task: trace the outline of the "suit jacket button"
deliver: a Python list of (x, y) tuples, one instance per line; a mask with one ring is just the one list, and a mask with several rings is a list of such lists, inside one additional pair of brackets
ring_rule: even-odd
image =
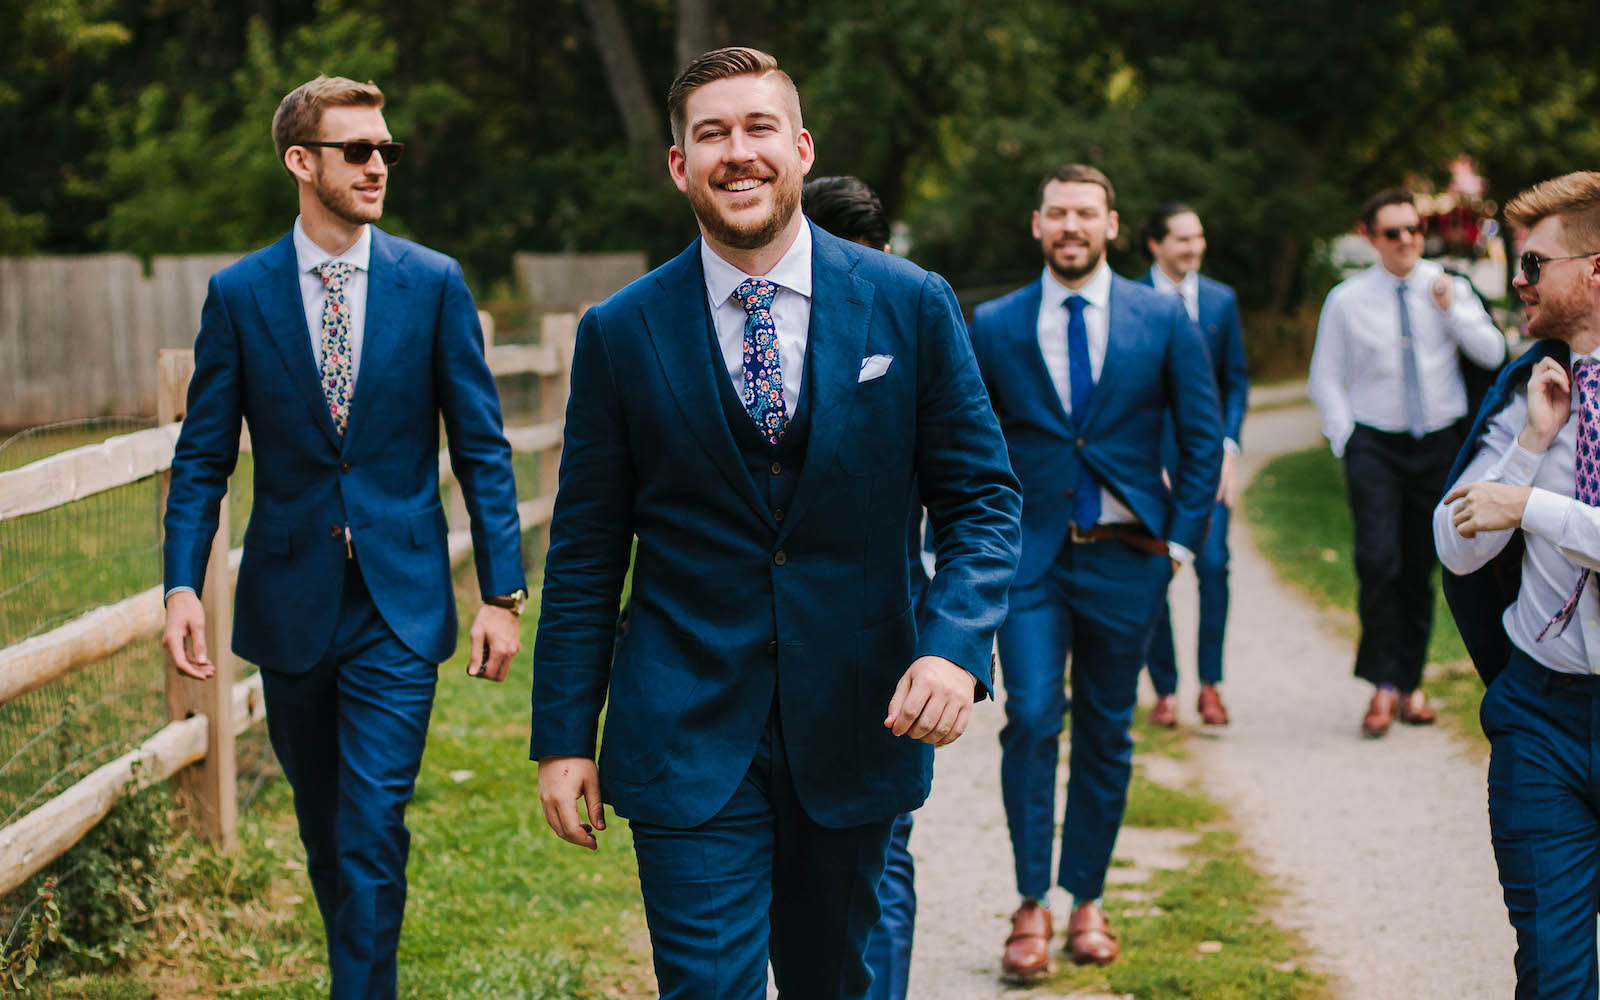
[(1074, 444), (1076, 448), (1081, 449), (1085, 446), (1086, 442), (1083, 437), (1079, 437), (1075, 440)]
[(1075, 496), (1075, 489), (1069, 488), (1064, 491), (1066, 498), (1071, 498)]
[(778, 649), (778, 643), (774, 640), (768, 642), (766, 645), (766, 651), (769, 656), (776, 656)]
[(782, 566), (786, 564), (787, 560), (786, 551), (780, 550), (775, 553), (773, 559), (774, 565)]
[(780, 522), (784, 520), (785, 512), (783, 508), (776, 508), (773, 512), (773, 516), (774, 520)]
[(342, 473), (349, 473), (352, 465), (347, 461), (339, 463), (339, 471)]
[(342, 540), (343, 536), (343, 532), (339, 526), (335, 525), (330, 527), (330, 538), (337, 540)]
[(783, 469), (782, 463), (776, 461), (771, 464), (770, 469), (771, 474), (775, 476), (781, 474)]

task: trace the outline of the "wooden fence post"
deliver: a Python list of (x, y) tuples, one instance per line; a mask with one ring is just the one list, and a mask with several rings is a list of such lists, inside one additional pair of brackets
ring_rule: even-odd
[[(569, 313), (546, 314), (541, 317), (541, 344), (554, 350), (555, 372), (542, 379), (539, 386), (539, 422), (544, 423), (558, 423), (564, 419), (570, 386), (570, 370), (576, 335), (578, 316)], [(541, 497), (554, 497), (557, 488), (562, 447), (558, 444), (540, 453), (538, 490)], [(546, 521), (540, 528), (529, 560), (541, 576), (550, 540), (550, 522)]]
[[(209, 555), (201, 600), (205, 613), (206, 649), (216, 670), (212, 678), (202, 683), (167, 667), (167, 696), (169, 719), (178, 721), (203, 713), (207, 719), (207, 752), (204, 760), (177, 775), (179, 791), (192, 807), (199, 828), (223, 851), (232, 851), (237, 845), (237, 792), (232, 711), (236, 666), (231, 650), (233, 590), (229, 558), (231, 539), (228, 494), (224, 494), (220, 505), (217, 529)], [(187, 390), (194, 363), (192, 350), (162, 350), (158, 360), (158, 421), (163, 425), (184, 418)], [(159, 490), (160, 513), (164, 515), (170, 484), (170, 472), (162, 472)]]

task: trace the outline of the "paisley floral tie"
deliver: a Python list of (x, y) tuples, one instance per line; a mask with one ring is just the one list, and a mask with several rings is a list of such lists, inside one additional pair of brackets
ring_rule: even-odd
[[(1600, 362), (1581, 362), (1574, 367), (1573, 375), (1577, 390), (1578, 427), (1575, 451), (1575, 498), (1580, 502), (1593, 506), (1600, 506)], [(1579, 571), (1578, 581), (1571, 595), (1558, 612), (1541, 630), (1535, 641), (1541, 641), (1553, 626), (1559, 625), (1554, 635), (1559, 636), (1573, 617), (1580, 597), (1591, 575), (1591, 569), (1584, 568)]]
[(766, 280), (747, 278), (735, 289), (733, 296), (747, 312), (743, 346), (743, 404), (769, 444), (775, 446), (780, 442), (788, 421), (785, 405), (782, 374), (775, 326), (770, 309), (780, 286)]
[(353, 391), (350, 318), (345, 295), (346, 282), (355, 269), (348, 262), (328, 261), (313, 269), (323, 282), (326, 292), (322, 313), (321, 383), (332, 419), (341, 437), (346, 430)]

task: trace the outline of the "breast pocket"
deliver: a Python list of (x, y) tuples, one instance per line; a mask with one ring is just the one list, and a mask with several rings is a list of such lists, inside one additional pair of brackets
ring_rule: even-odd
[(852, 476), (868, 476), (882, 473), (887, 466), (905, 462), (915, 439), (915, 398), (908, 398), (902, 382), (892, 370), (878, 377), (856, 385), (852, 404), (842, 417), (846, 422), (841, 435), (838, 454), (839, 466)]

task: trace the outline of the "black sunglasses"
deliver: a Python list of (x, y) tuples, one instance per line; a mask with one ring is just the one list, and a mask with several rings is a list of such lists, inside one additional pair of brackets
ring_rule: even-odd
[(1533, 252), (1529, 251), (1521, 254), (1520, 259), (1520, 269), (1525, 282), (1530, 286), (1537, 285), (1541, 278), (1541, 269), (1543, 264), (1554, 261), (1581, 259), (1596, 256), (1595, 252), (1557, 257), (1543, 257)]
[(1381, 230), (1381, 235), (1391, 241), (1399, 241), (1403, 233), (1414, 236), (1418, 234), (1421, 230), (1419, 225), (1408, 225), (1401, 227), (1391, 227)]
[(380, 153), (385, 164), (392, 166), (398, 163), (405, 149), (405, 143), (395, 141), (381, 142), (374, 142), (366, 140), (354, 140), (345, 142), (306, 141), (295, 144), (307, 147), (337, 148), (342, 150), (344, 158), (347, 163), (359, 165), (366, 164), (375, 150)]

